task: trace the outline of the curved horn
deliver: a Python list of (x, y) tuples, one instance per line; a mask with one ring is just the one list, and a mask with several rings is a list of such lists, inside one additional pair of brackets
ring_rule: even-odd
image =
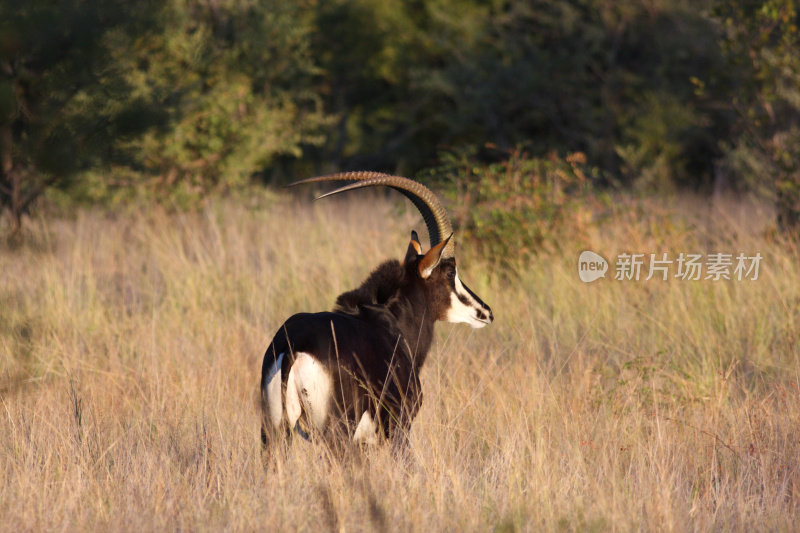
[[(431, 248), (453, 234), (452, 226), (445, 210), (433, 192), (423, 185), (408, 178), (370, 171), (356, 171), (339, 173), (305, 179), (289, 184), (293, 186), (301, 184), (332, 181), (355, 181), (356, 183), (339, 188), (318, 197), (318, 199), (354, 189), (372, 186), (388, 186), (398, 191), (407, 197), (417, 208), (422, 215), (427, 227)], [(454, 257), (454, 243), (451, 239), (447, 244), (442, 254), (443, 258)]]

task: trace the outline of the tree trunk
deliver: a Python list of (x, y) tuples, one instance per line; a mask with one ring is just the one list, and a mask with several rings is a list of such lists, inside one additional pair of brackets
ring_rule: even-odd
[(9, 239), (13, 241), (19, 237), (22, 226), (22, 217), (25, 207), (23, 191), (22, 175), (14, 168), (12, 152), (13, 140), (11, 122), (0, 123), (0, 215), (3, 209), (8, 209), (11, 219), (11, 228)]
[(795, 173), (778, 183), (778, 187), (776, 193), (776, 206), (778, 227), (783, 232), (791, 235), (795, 237), (800, 237), (800, 175)]
[(5, 208), (8, 208), (12, 216), (12, 235), (18, 234), (19, 228), (19, 217), (15, 217), (13, 206), (16, 186), (12, 177), (13, 172), (12, 145), (12, 132), (10, 122), (5, 122), (0, 125), (0, 215)]

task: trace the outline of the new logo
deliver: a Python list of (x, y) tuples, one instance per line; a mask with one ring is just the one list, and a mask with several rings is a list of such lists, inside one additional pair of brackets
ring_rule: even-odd
[(578, 262), (578, 271), (580, 279), (586, 283), (590, 283), (604, 276), (608, 269), (608, 263), (605, 258), (594, 252), (586, 250), (580, 254)]

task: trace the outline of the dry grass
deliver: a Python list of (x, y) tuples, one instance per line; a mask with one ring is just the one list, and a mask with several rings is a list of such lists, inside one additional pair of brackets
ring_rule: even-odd
[[(266, 467), (260, 452), (255, 394), (263, 350), (281, 321), (296, 311), (328, 309), (336, 295), (358, 283), (383, 258), (403, 255), (409, 230), (423, 226), (414, 216), (374, 196), (341, 202), (276, 204), (262, 199), (248, 208), (227, 200), (194, 215), (78, 213), (70, 220), (41, 220), (32, 225), (27, 246), (0, 250), (0, 530), (360, 530), (443, 531), (584, 530), (594, 531), (793, 530), (800, 519), (800, 360), (800, 269), (797, 249), (761, 236), (759, 216), (724, 208), (715, 219), (692, 216), (686, 201), (676, 212), (647, 205), (620, 211), (595, 232), (521, 267), (520, 280), (506, 281), (463, 245), (460, 250), (463, 278), (495, 309), (496, 323), (480, 331), (442, 323), (423, 375), (425, 402), (413, 429), (408, 456), (396, 457), (385, 446), (338, 461), (322, 447), (297, 442), (275, 468)], [(611, 257), (620, 251), (760, 251), (765, 257), (758, 282), (579, 282), (576, 270), (577, 254), (587, 247)]]

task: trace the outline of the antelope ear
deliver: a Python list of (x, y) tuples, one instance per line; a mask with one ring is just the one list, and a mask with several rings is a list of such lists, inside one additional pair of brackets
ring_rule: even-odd
[(416, 232), (412, 230), (411, 235), (411, 239), (407, 251), (405, 259), (405, 263), (408, 263), (412, 261), (416, 260), (419, 255), (422, 255), (422, 251), (418, 236)]
[(451, 239), (453, 234), (452, 234), (443, 241), (431, 248), (420, 261), (418, 267), (420, 275), (423, 279), (427, 279), (438, 265), (441, 260), (443, 251)]

